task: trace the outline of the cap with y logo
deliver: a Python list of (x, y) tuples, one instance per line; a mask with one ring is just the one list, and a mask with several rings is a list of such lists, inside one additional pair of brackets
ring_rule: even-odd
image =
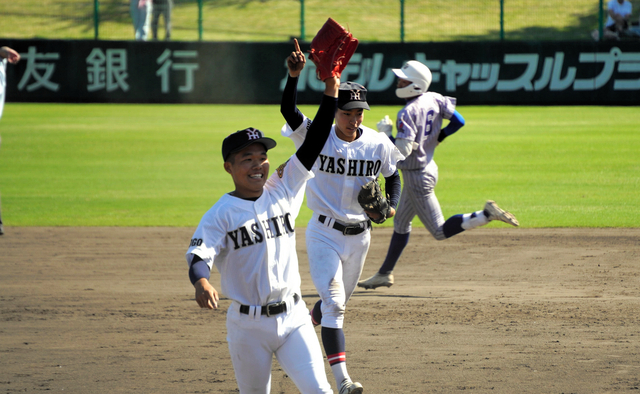
[(252, 127), (250, 127), (243, 130), (240, 130), (226, 137), (223, 142), (222, 147), (222, 151), (223, 159), (226, 161), (232, 153), (239, 151), (254, 143), (260, 143), (264, 145), (267, 150), (274, 148), (276, 145), (276, 141), (270, 138), (264, 136), (263, 132)]
[(359, 108), (368, 110), (370, 109), (366, 101), (367, 88), (355, 82), (344, 82), (339, 85), (338, 108), (342, 110), (349, 110)]

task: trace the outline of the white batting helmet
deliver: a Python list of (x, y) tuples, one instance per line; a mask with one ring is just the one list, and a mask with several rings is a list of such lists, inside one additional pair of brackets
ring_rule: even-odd
[(423, 93), (427, 92), (432, 80), (432, 75), (428, 67), (419, 61), (411, 60), (406, 63), (401, 69), (393, 69), (393, 71), (398, 78), (412, 82), (411, 84), (405, 87), (396, 89), (396, 95), (400, 98), (408, 98), (417, 96)]

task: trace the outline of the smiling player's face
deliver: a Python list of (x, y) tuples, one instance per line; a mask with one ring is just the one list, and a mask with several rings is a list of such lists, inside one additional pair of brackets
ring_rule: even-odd
[(233, 194), (240, 198), (256, 198), (261, 196), (265, 184), (268, 177), (270, 166), (267, 155), (267, 151), (264, 145), (260, 143), (254, 143), (234, 154), (234, 156), (231, 160), (224, 163), (224, 168), (232, 177), (236, 188)]

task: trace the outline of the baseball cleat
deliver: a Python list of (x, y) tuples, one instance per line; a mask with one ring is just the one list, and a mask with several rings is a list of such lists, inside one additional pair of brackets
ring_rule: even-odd
[(394, 283), (394, 278), (393, 274), (389, 273), (390, 274), (383, 274), (377, 273), (366, 280), (360, 281), (357, 284), (358, 287), (362, 287), (366, 289), (375, 289), (382, 286), (391, 287)]
[(519, 226), (519, 222), (514, 215), (498, 207), (498, 205), (493, 201), (490, 200), (485, 203), (484, 212), (487, 217), (490, 221), (497, 220), (501, 221), (514, 226)]
[(356, 382), (353, 382), (349, 380), (345, 379), (341, 384), (339, 391), (339, 394), (359, 394), (363, 393), (363, 387), (360, 383)]

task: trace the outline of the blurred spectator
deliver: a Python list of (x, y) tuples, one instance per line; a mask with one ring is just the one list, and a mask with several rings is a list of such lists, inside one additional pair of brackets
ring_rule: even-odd
[(153, 0), (153, 5), (151, 27), (153, 36), (153, 40), (158, 40), (158, 23), (161, 14), (164, 18), (165, 30), (165, 40), (170, 40), (171, 34), (171, 16), (173, 5), (173, 0)]
[[(20, 54), (11, 48), (5, 46), (0, 48), (0, 119), (2, 116), (5, 99), (6, 77), (6, 65), (7, 61), (12, 64), (16, 64), (20, 59)], [(0, 213), (0, 235), (4, 235), (3, 221), (2, 223), (1, 211)]]
[(151, 0), (130, 0), (130, 10), (134, 31), (134, 36), (136, 41), (146, 41), (148, 38), (149, 26), (149, 22), (151, 11)]
[(627, 0), (610, 0), (607, 7), (608, 11), (608, 16), (604, 31), (604, 39), (619, 39), (619, 37), (627, 32), (629, 27), (629, 19), (632, 13), (632, 4)]

